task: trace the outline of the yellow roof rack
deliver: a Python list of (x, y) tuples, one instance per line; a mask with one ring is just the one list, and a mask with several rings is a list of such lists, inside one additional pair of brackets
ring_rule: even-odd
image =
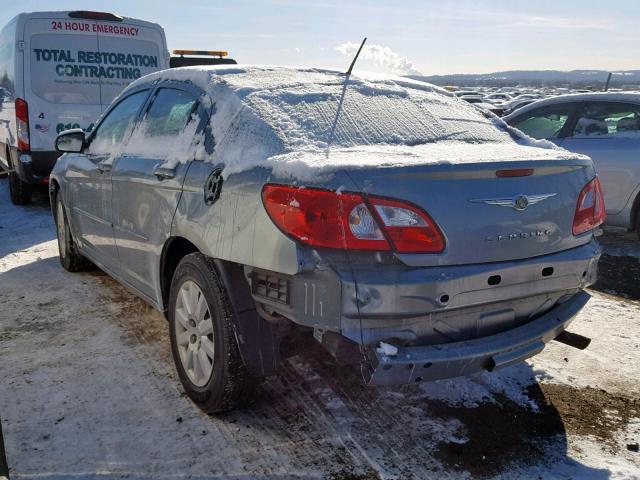
[(228, 51), (215, 51), (193, 50), (186, 50), (176, 49), (171, 53), (178, 55), (190, 55), (211, 56), (224, 57), (228, 56)]

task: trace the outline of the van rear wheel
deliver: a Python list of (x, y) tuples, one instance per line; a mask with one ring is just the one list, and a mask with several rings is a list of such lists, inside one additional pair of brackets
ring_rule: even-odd
[(9, 174), (9, 181), (10, 197), (13, 204), (18, 205), (27, 205), (31, 203), (33, 186), (21, 180), (16, 171), (11, 171)]

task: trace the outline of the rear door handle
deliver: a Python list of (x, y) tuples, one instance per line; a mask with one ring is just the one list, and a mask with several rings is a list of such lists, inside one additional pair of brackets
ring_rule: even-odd
[(156, 166), (153, 171), (153, 173), (157, 178), (158, 180), (162, 181), (162, 180), (174, 178), (176, 174), (175, 169), (164, 168), (159, 166)]
[(101, 173), (101, 174), (110, 172), (112, 169), (112, 164), (110, 163), (100, 162), (96, 164), (96, 167), (99, 173)]

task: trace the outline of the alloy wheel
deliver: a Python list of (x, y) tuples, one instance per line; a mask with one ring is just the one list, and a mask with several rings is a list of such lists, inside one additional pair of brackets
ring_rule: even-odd
[(182, 365), (190, 380), (195, 386), (200, 387), (206, 385), (211, 377), (215, 355), (215, 349), (213, 327), (210, 309), (201, 288), (192, 280), (186, 280), (180, 287), (177, 297), (174, 316), (176, 340), (177, 347)]

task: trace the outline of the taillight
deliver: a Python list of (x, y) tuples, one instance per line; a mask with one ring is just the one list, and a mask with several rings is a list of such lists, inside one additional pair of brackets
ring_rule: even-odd
[(424, 211), (410, 204), (401, 201), (372, 196), (365, 197), (357, 193), (340, 193), (326, 190), (275, 185), (268, 184), (263, 188), (262, 195), (264, 205), (270, 217), (281, 230), (298, 241), (311, 246), (352, 250), (365, 250), (388, 251), (393, 249), (400, 253), (440, 253), (444, 248), (444, 239), (438, 227)]
[(378, 197), (370, 196), (368, 199), (379, 219), (382, 227), (386, 233), (395, 250), (401, 253), (439, 253), (443, 251), (445, 246), (444, 236), (434, 221), (421, 209), (405, 202)]
[(598, 177), (596, 177), (586, 185), (582, 190), (579, 195), (573, 222), (573, 234), (578, 235), (593, 229), (603, 223), (605, 219), (605, 205), (601, 185)]
[(17, 98), (15, 102), (16, 121), (17, 129), (17, 142), (18, 150), (24, 152), (28, 152), (30, 149), (29, 124), (28, 117), (28, 106), (25, 100)]

